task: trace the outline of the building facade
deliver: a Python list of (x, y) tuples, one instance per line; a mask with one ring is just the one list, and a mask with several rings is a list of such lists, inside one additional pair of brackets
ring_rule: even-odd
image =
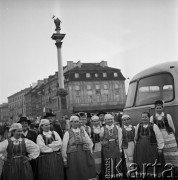
[(125, 79), (120, 70), (115, 68), (108, 67), (106, 60), (99, 63), (81, 63), (79, 60), (76, 64), (71, 61), (68, 62), (65, 72), (64, 71), (65, 86), (70, 95), (67, 96), (68, 104), (68, 108), (70, 112), (91, 112), (95, 113), (102, 110), (107, 112), (112, 111), (121, 111), (124, 107), (126, 99), (125, 84)]
[(28, 93), (31, 89), (33, 87), (28, 87), (30, 88), (26, 88), (8, 97), (8, 101), (9, 115), (10, 119), (12, 122), (16, 122), (18, 121), (20, 116), (26, 116), (26, 108), (25, 97), (24, 97), (26, 93)]
[(9, 112), (8, 103), (4, 103), (0, 105), (0, 124), (6, 122), (10, 121), (9, 120)]

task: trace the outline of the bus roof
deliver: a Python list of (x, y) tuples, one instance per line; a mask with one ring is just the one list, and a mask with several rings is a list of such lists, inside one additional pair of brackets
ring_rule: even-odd
[(160, 63), (162, 64), (155, 65), (142, 71), (134, 76), (131, 80), (131, 82), (141, 78), (147, 76), (151, 74), (153, 74), (161, 72), (171, 72), (172, 70), (171, 66), (172, 67), (173, 67), (177, 69), (178, 69), (178, 61), (171, 61), (173, 62)]

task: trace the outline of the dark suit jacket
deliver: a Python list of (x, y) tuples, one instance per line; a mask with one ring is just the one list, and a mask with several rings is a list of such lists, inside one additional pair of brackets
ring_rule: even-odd
[(37, 135), (36, 131), (32, 130), (29, 129), (27, 134), (25, 137), (22, 133), (22, 138), (26, 138), (34, 142), (35, 143), (36, 143)]
[(59, 122), (55, 122), (51, 124), (51, 131), (56, 131), (59, 135), (62, 141), (63, 137), (63, 132), (61, 126)]

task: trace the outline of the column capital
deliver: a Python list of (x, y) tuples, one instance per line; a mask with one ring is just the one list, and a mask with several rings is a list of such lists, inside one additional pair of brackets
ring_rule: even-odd
[(63, 42), (60, 41), (59, 43), (57, 40), (55, 44), (57, 48), (61, 48)]

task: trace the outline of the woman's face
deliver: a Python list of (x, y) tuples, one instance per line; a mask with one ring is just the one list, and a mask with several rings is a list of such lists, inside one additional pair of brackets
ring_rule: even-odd
[(71, 122), (72, 128), (76, 129), (77, 127), (78, 129), (80, 122), (79, 124), (79, 120), (74, 120)]
[(163, 107), (161, 105), (157, 105), (155, 108), (156, 113), (161, 114), (163, 111)]
[(122, 121), (122, 124), (126, 126), (129, 126), (131, 124), (131, 120), (128, 116), (126, 119), (125, 117)]
[(17, 139), (19, 139), (21, 137), (22, 133), (22, 129), (16, 129), (15, 131), (14, 129), (13, 136)]
[(150, 119), (147, 114), (142, 114), (142, 118), (141, 116), (143, 124), (148, 124), (150, 120)]
[(106, 118), (105, 120), (106, 124), (110, 126), (114, 123), (114, 119), (112, 118)]
[(99, 119), (93, 119), (92, 122), (94, 126), (98, 126), (99, 124)]
[(50, 124), (44, 124), (42, 125), (41, 126), (41, 127), (44, 132), (48, 132), (50, 129)]

